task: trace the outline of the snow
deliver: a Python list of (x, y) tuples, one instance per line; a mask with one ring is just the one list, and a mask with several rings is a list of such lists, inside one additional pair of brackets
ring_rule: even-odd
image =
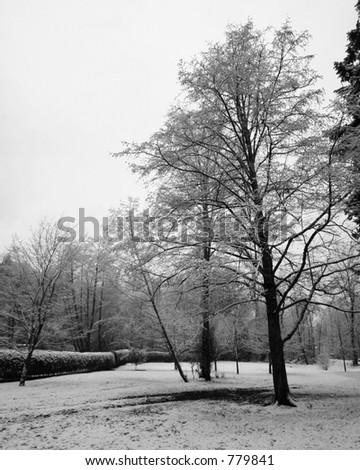
[[(333, 361), (330, 369), (325, 371), (314, 365), (309, 366), (294, 364), (287, 365), (289, 383), (298, 405), (294, 408), (264, 405), (270, 403), (272, 395), (272, 378), (265, 363), (240, 363), (240, 375), (236, 376), (234, 363), (219, 362), (217, 377), (210, 383), (192, 379), (190, 364), (183, 364), (190, 381), (184, 384), (171, 364), (143, 363), (136, 372), (131, 364), (111, 371), (72, 375), (29, 381), (24, 388), (15, 383), (0, 383), (0, 448), (7, 449), (257, 449), (360, 449), (360, 368), (349, 367), (347, 373), (343, 371), (341, 361)], [(191, 397), (183, 393), (201, 392), (207, 395)]]

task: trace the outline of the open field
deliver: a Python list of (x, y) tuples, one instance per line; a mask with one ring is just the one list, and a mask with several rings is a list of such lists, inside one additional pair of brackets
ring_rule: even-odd
[(222, 362), (218, 364), (219, 378), (210, 383), (192, 379), (190, 366), (183, 364), (191, 382), (184, 384), (171, 364), (144, 363), (136, 372), (130, 364), (111, 371), (56, 377), (27, 382), (26, 387), (19, 387), (17, 383), (0, 383), (0, 445), (2, 449), (360, 449), (360, 368), (350, 368), (345, 374), (340, 363), (334, 361), (329, 371), (324, 371), (317, 366), (287, 365), (289, 382), (298, 404), (297, 408), (266, 406), (272, 398), (272, 377), (268, 373), (268, 365), (261, 363), (242, 363), (240, 376), (235, 376), (235, 364)]

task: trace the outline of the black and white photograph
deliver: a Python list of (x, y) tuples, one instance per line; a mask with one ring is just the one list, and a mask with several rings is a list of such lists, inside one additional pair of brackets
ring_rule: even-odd
[[(0, 465), (4, 468), (23, 468), (27, 462), (20, 451), (31, 451), (29, 459), (46, 451), (86, 451), (78, 462), (55, 467), (59, 453), (47, 467), (39, 461), (36, 469), (110, 465), (131, 466), (198, 465), (220, 469), (250, 467), (297, 468), (295, 459), (277, 467), (276, 451), (340, 451), (360, 451), (360, 0), (252, 0), (0, 0)], [(327, 452), (326, 469), (340, 468)], [(147, 450), (141, 463), (132, 451)], [(23, 463), (10, 464), (8, 450)], [(190, 452), (183, 462), (174, 451)]]

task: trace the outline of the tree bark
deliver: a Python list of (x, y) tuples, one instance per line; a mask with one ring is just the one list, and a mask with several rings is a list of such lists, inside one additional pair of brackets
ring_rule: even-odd
[(142, 274), (150, 296), (151, 296), (151, 303), (159, 324), (169, 352), (173, 359), (176, 369), (184, 382), (187, 383), (188, 381), (187, 377), (183, 371), (182, 367), (179, 360), (175, 349), (168, 334), (165, 326), (162, 320), (161, 316), (154, 299), (149, 283), (143, 270)]
[(240, 372), (239, 365), (239, 359), (238, 361), (239, 354), (238, 341), (236, 327), (235, 325), (234, 337), (235, 353), (236, 369), (236, 373), (238, 376)]
[(19, 386), (25, 386), (26, 381), (28, 376), (28, 372), (30, 368), (32, 356), (34, 351), (34, 349), (32, 348), (29, 350), (23, 365), (22, 368), (20, 379)]
[(263, 267), (262, 265), (264, 285), (268, 327), (269, 344), (273, 374), (273, 380), (275, 396), (275, 403), (279, 405), (296, 406), (290, 392), (287, 377), (284, 354), (284, 343), (281, 336), (280, 316), (278, 308), (277, 295), (271, 255), (267, 247), (264, 248), (262, 255)]
[(201, 358), (200, 361), (200, 376), (207, 381), (211, 381), (211, 342), (210, 321), (208, 313), (209, 312), (203, 313), (202, 336)]
[(301, 333), (299, 327), (297, 331), (297, 332), (299, 340), (300, 347), (302, 356), (304, 360), (306, 365), (309, 365), (309, 363), (306, 350), (305, 347), (302, 334)]
[(350, 321), (351, 321), (350, 332), (351, 339), (352, 357), (352, 365), (355, 366), (359, 366), (357, 348), (356, 349), (355, 332), (355, 314), (353, 309), (352, 307)]
[(291, 396), (288, 384), (285, 362), (284, 355), (284, 345), (281, 337), (279, 315), (276, 311), (271, 313), (271, 310), (268, 314), (268, 326), (271, 361), (272, 366), (275, 397), (275, 403), (279, 405), (296, 406)]
[[(207, 382), (211, 380), (212, 349), (211, 338), (210, 313), (210, 281), (209, 277), (208, 266), (211, 256), (211, 225), (209, 215), (209, 210), (207, 202), (204, 202), (202, 208), (203, 226), (203, 230), (206, 235), (206, 239), (203, 243), (202, 252), (202, 256), (204, 265), (203, 269), (202, 288), (202, 313), (203, 317), (202, 330), (202, 341), (200, 365), (200, 377), (204, 378)], [(205, 181), (205, 188), (207, 187)]]
[(346, 363), (345, 351), (343, 345), (342, 337), (340, 328), (340, 324), (337, 324), (340, 347), (343, 363), (344, 371), (347, 372)]
[(100, 300), (100, 302), (98, 312), (98, 350), (102, 352), (102, 314), (104, 298), (104, 286), (105, 282), (103, 278), (101, 285)]

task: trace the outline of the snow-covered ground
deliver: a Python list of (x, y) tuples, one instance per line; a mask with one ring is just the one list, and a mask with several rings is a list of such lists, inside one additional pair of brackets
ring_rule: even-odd
[(131, 364), (111, 371), (56, 377), (27, 382), (26, 387), (19, 387), (17, 383), (0, 383), (0, 448), (7, 449), (360, 449), (360, 368), (349, 367), (345, 374), (341, 363), (333, 361), (329, 370), (325, 371), (315, 365), (309, 366), (291, 364), (287, 366), (289, 382), (298, 404), (297, 408), (266, 406), (272, 395), (272, 378), (265, 363), (240, 363), (240, 375), (236, 376), (234, 363), (219, 362), (217, 377), (210, 383), (193, 380), (189, 364), (183, 365), (191, 382), (184, 384), (171, 364), (142, 364), (136, 372)]

